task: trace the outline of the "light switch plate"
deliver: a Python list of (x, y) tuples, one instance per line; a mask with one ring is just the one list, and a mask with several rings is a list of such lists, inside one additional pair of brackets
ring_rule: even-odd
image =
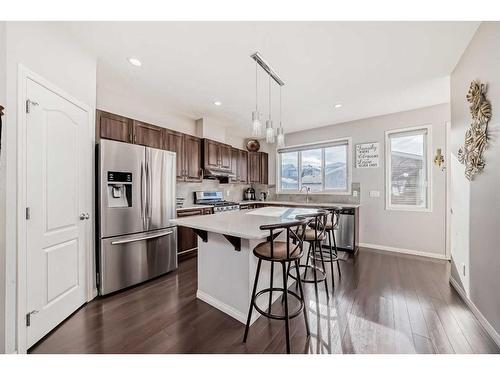
[(358, 191), (356, 190), (354, 190), (352, 194), (355, 198), (356, 197), (358, 196)]
[(369, 196), (372, 197), (380, 197), (380, 191), (372, 190), (370, 191), (369, 192)]

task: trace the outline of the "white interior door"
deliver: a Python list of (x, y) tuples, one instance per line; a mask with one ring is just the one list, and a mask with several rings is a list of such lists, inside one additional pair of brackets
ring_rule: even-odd
[(26, 116), (26, 195), (29, 212), (26, 223), (26, 248), (27, 274), (26, 287), (27, 327), (27, 347), (30, 347), (84, 303), (86, 299), (86, 264), (85, 249), (90, 240), (87, 236), (88, 215), (89, 211), (87, 196), (91, 191), (91, 181), (86, 178), (89, 165), (88, 147), (89, 141), (88, 113), (71, 102), (27, 77), (26, 92), (30, 109)]

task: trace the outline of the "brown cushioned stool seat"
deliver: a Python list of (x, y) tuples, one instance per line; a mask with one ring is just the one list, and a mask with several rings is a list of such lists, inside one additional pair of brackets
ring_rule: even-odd
[(283, 241), (273, 241), (273, 250), (271, 255), (271, 242), (265, 242), (261, 243), (255, 247), (254, 252), (255, 256), (261, 256), (267, 258), (272, 258), (277, 260), (286, 259), (298, 259), (302, 254), (299, 246), (291, 241), (289, 242), (289, 246), (290, 256), (287, 255), (287, 243)]

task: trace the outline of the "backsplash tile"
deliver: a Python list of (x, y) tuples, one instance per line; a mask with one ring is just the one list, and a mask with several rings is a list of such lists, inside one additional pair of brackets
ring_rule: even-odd
[(195, 183), (177, 182), (177, 188), (176, 197), (184, 199), (184, 206), (189, 206), (194, 204), (194, 192), (199, 191), (223, 191), (223, 200), (240, 202), (239, 201), (243, 200), (244, 191), (251, 185), (243, 184), (222, 184), (217, 180), (204, 179), (202, 183)]
[[(314, 203), (341, 203), (356, 204), (360, 204), (360, 198), (361, 194), (360, 189), (360, 183), (352, 183), (351, 188), (352, 191), (351, 195), (346, 195), (324, 194), (319, 195), (309, 194), (309, 202)], [(277, 194), (275, 186), (269, 187), (268, 200), (284, 201), (295, 202), (305, 202), (305, 194)], [(357, 196), (353, 196), (355, 190), (357, 192)]]

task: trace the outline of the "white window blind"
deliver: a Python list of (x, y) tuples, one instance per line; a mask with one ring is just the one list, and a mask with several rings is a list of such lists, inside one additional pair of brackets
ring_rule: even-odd
[(422, 128), (413, 130), (389, 132), (386, 139), (387, 145), (387, 175), (388, 179), (386, 188), (387, 190), (388, 208), (397, 209), (428, 209), (428, 165), (427, 150), (428, 128)]

